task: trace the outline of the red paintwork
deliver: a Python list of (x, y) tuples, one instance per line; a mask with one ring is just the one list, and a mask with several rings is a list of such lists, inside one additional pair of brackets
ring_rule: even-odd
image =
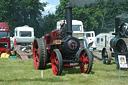
[(59, 39), (60, 31), (62, 30), (54, 30), (49, 33), (47, 35), (46, 33), (44, 39), (46, 43), (47, 51), (48, 55), (52, 54), (51, 53), (51, 49), (55, 49), (50, 47), (52, 46), (50, 45), (55, 45), (54, 41), (52, 40), (56, 40)]
[[(57, 75), (59, 69), (57, 68), (58, 64), (59, 60), (58, 62), (57, 56), (55, 52), (52, 52), (51, 58), (51, 62), (52, 70), (55, 75)], [(52, 63), (55, 62), (55, 64)]]
[[(33, 48), (33, 60), (35, 68), (37, 69), (39, 65), (39, 48)], [(37, 42), (35, 40), (35, 43), (33, 47), (35, 47), (36, 44), (37, 46)], [(38, 52), (38, 54), (37, 56), (35, 52)]]
[(82, 51), (80, 55), (80, 60), (84, 62), (81, 62), (80, 64), (80, 68), (82, 73), (86, 73), (88, 69), (89, 62), (87, 53), (84, 51)]
[(0, 22), (0, 29), (6, 29), (4, 30), (0, 30), (2, 33), (2, 31), (5, 32), (9, 32), (9, 30), (8, 26), (6, 22)]
[[(0, 53), (1, 51), (0, 55), (2, 53), (6, 53), (10, 54), (11, 52), (10, 41), (10, 37), (8, 38), (0, 38), (0, 43), (3, 42), (7, 42), (8, 43), (8, 47), (6, 48), (0, 47)], [(9, 30), (8, 26), (6, 22), (0, 22), (0, 32), (9, 32)], [(8, 51), (7, 52), (7, 50), (8, 50)]]
[(62, 30), (54, 30), (48, 34), (46, 34), (44, 38), (46, 42), (46, 44), (51, 44), (53, 40), (55, 40), (59, 39), (60, 31)]

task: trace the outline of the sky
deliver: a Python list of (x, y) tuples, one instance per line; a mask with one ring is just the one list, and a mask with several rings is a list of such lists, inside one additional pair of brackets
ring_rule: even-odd
[(45, 11), (46, 12), (42, 12), (43, 16), (48, 14), (48, 10), (50, 13), (55, 13), (56, 8), (57, 4), (58, 6), (60, 2), (58, 1), (60, 0), (40, 0), (40, 2), (46, 2), (50, 3), (46, 5), (48, 6), (44, 7)]

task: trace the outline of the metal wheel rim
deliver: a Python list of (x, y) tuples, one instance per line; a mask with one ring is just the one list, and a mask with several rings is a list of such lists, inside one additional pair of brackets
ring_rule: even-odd
[(84, 51), (86, 50), (83, 50), (80, 55), (80, 59), (82, 62), (80, 64), (80, 68), (82, 73), (86, 73), (88, 69), (89, 61), (88, 57), (87, 52)]
[(37, 41), (34, 42), (33, 51), (33, 60), (35, 68), (37, 69), (39, 65), (39, 49)]
[(58, 71), (58, 60), (57, 55), (55, 51), (53, 51), (51, 58), (51, 60), (52, 70), (55, 75), (57, 75)]
[(111, 54), (109, 48), (105, 48), (102, 53), (102, 59), (104, 64), (110, 64), (111, 60)]

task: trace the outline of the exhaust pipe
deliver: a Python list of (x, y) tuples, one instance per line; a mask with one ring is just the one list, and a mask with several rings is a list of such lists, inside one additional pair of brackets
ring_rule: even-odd
[(118, 17), (116, 17), (115, 20), (115, 33), (118, 33), (119, 31), (120, 22), (120, 18)]
[(66, 6), (66, 16), (67, 28), (66, 30), (68, 35), (71, 36), (72, 36), (72, 8), (70, 4), (69, 4), (67, 8)]

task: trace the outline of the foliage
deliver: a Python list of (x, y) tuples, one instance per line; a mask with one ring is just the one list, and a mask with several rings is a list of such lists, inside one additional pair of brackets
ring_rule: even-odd
[(43, 36), (47, 33), (51, 33), (49, 32), (55, 29), (56, 29), (56, 19), (54, 14), (49, 13), (49, 14), (45, 16), (41, 19), (38, 21), (41, 22), (40, 27), (41, 25), (41, 29), (38, 30), (39, 33), (38, 34), (39, 36)]
[(35, 28), (35, 33), (37, 32), (40, 27), (38, 20), (39, 18), (43, 18), (40, 16), (42, 16), (41, 12), (44, 11), (44, 7), (45, 7), (47, 3), (40, 3), (39, 0), (1, 0), (0, 3), (0, 21), (3, 22), (7, 22), (12, 33), (14, 29), (14, 28), (18, 26), (27, 25), (31, 26), (31, 27)]
[[(127, 11), (128, 7), (127, 5), (128, 1), (126, 0), (120, 0), (122, 1), (118, 0), (94, 0), (97, 2), (86, 5), (85, 3), (84, 8), (76, 7), (73, 8), (73, 19), (81, 20), (83, 22), (85, 30), (88, 31), (94, 30), (96, 33), (97, 34), (101, 32), (106, 32), (113, 31), (114, 29), (114, 18), (119, 15), (123, 13), (128, 13)], [(57, 20), (64, 19), (65, 17), (65, 11), (64, 9), (67, 5), (70, 0), (60, 0), (60, 4), (57, 8), (56, 13)], [(77, 4), (81, 3), (82, 0), (78, 1), (80, 2)]]

